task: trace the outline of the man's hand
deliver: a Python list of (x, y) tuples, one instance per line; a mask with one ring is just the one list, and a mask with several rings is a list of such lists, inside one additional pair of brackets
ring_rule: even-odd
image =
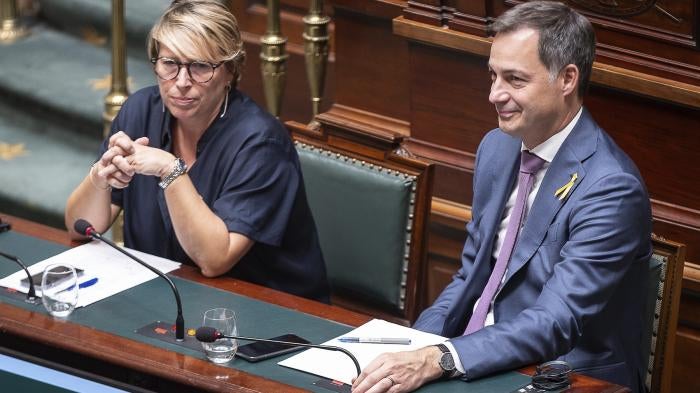
[(430, 381), (439, 378), (442, 374), (442, 369), (438, 366), (441, 352), (436, 346), (430, 346), (418, 350), (405, 352), (387, 353), (381, 355), (371, 362), (353, 382), (352, 393), (370, 393), (389, 392), (393, 393), (413, 391)]

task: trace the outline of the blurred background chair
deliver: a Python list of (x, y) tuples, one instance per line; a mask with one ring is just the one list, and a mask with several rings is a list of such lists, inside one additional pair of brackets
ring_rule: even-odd
[(667, 240), (652, 234), (653, 253), (649, 263), (650, 282), (649, 295), (647, 302), (647, 322), (644, 340), (642, 344), (648, 355), (648, 366), (645, 385), (648, 392), (653, 393), (670, 393), (675, 341), (685, 254), (685, 245)]
[(314, 131), (298, 123), (290, 122), (287, 125), (295, 142), (300, 159), (308, 199), (318, 231), (332, 292), (332, 304), (406, 325), (415, 320), (423, 306), (420, 299), (426, 262), (426, 221), (431, 201), (432, 165), (397, 153), (402, 137), (390, 134), (383, 138), (346, 130), (338, 131), (329, 126), (319, 131)]

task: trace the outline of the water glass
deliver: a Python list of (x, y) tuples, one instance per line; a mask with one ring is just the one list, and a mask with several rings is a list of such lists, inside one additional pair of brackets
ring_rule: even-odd
[(77, 275), (76, 271), (72, 266), (63, 264), (54, 264), (46, 267), (43, 273), (41, 286), (42, 296), (42, 301), (47, 311), (54, 317), (66, 317), (72, 313), (78, 301), (78, 294)]
[[(237, 329), (235, 311), (225, 308), (215, 308), (205, 312), (203, 319), (203, 326), (212, 327), (224, 335), (235, 336), (238, 334)], [(234, 356), (238, 347), (237, 339), (222, 338), (210, 343), (201, 343), (208, 359), (215, 363), (225, 363), (230, 361)]]

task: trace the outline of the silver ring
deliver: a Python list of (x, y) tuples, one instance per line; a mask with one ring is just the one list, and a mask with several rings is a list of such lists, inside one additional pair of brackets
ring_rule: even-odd
[(389, 380), (391, 383), (391, 387), (392, 387), (397, 383), (394, 380), (391, 376), (386, 376), (385, 378)]

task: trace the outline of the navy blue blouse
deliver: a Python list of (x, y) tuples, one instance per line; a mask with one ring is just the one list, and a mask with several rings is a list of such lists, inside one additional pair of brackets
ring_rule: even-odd
[[(255, 241), (254, 245), (230, 271), (228, 275), (297, 295), (328, 302), (329, 292), (325, 267), (314, 222), (307, 202), (297, 153), (287, 132), (278, 120), (263, 110), (248, 97), (233, 88), (229, 96), (229, 107), (223, 118), (217, 117), (198, 142), (196, 153), (197, 159), (187, 173), (199, 194), (216, 215), (222, 219), (230, 232), (240, 233)], [(127, 189), (112, 190), (112, 203), (124, 207), (124, 242), (128, 247), (188, 264), (194, 265), (177, 240), (169, 215), (163, 191), (157, 184), (160, 179), (154, 176), (135, 175)], [(130, 96), (113, 122), (112, 134), (121, 129), (134, 140), (143, 136), (148, 137), (150, 146), (172, 152), (171, 114), (164, 110), (157, 86), (152, 86), (141, 90)], [(100, 156), (107, 148), (107, 140), (102, 145)]]

